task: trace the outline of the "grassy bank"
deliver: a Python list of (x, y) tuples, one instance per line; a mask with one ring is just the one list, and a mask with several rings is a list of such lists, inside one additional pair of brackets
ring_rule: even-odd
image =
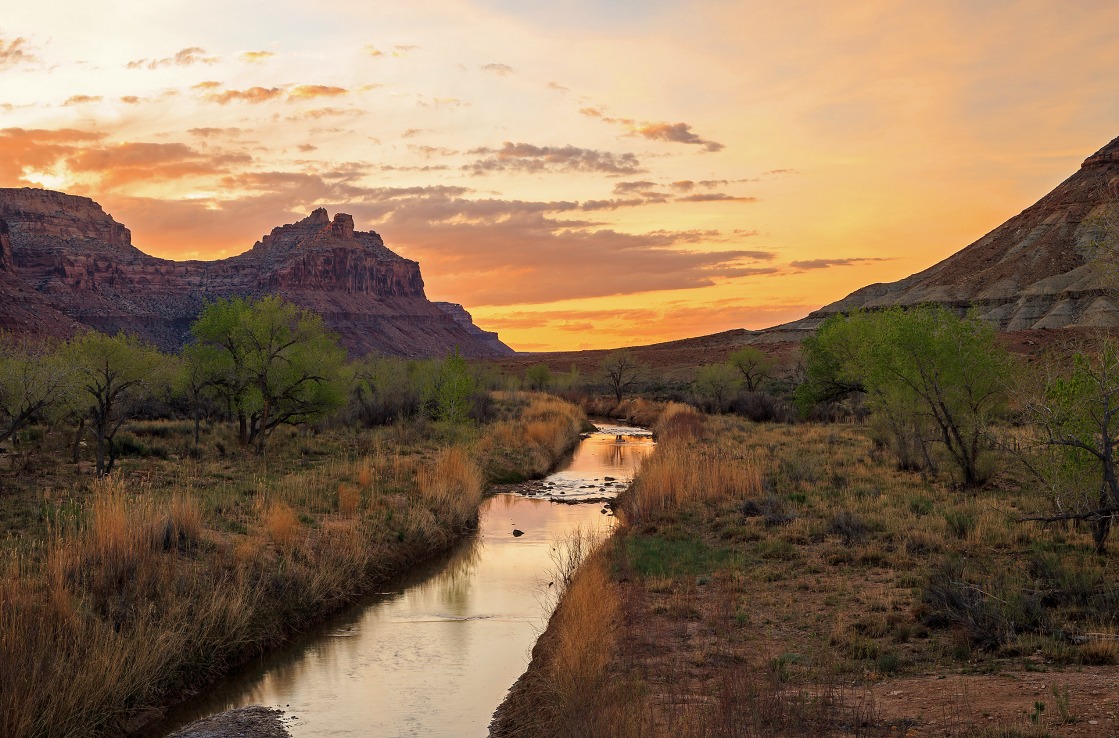
[[(1118, 578), (1112, 559), (1095, 556), (1089, 530), (1020, 521), (1022, 514), (1045, 506), (1040, 493), (1009, 472), (978, 491), (962, 491), (940, 479), (899, 470), (859, 426), (757, 425), (733, 418), (700, 416), (677, 407), (659, 420), (660, 445), (617, 506), (624, 526), (576, 578), (540, 642), (525, 682), (536, 686), (515, 691), (494, 724), (494, 735), (713, 736), (885, 735), (932, 736), (1089, 736), (1115, 733), (1114, 683), (1119, 679)], [(575, 637), (593, 645), (594, 668), (566, 669), (568, 644)], [(566, 670), (577, 683), (559, 693), (545, 687)]]
[[(264, 458), (231, 454), (197, 461), (165, 453), (125, 460), (116, 474), (100, 482), (44, 466), (39, 487), (24, 477), (17, 493), (5, 493), (7, 529), (0, 570), (0, 736), (79, 736), (119, 731), (130, 716), (215, 676), (449, 545), (473, 528), (485, 488), (496, 476), (541, 474), (576, 443), (584, 418), (578, 409), (549, 397), (517, 394), (499, 397), (503, 420), (475, 429), (399, 427), (298, 438)], [(166, 439), (178, 431), (164, 428), (152, 436)]]

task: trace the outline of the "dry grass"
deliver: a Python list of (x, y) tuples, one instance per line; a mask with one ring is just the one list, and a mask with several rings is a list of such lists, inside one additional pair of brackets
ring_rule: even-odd
[[(441, 438), (409, 433), (410, 446), (396, 445), (399, 429), (327, 435), (313, 443), (297, 434), (278, 434), (270, 457), (126, 461), (116, 475), (79, 490), (38, 496), (40, 523), (7, 536), (0, 552), (0, 736), (96, 736), (133, 711), (211, 678), (452, 543), (475, 523), (485, 484), (478, 449), (501, 449), (495, 440), (511, 429), (522, 444), (525, 424), (554, 421), (574, 443), (583, 419), (580, 410), (550, 398), (513, 404), (508, 421), (471, 432), (473, 445), (448, 447)], [(533, 468), (551, 465), (562, 435), (540, 431), (531, 456), (507, 458), (511, 471), (520, 458)]]
[[(887, 714), (867, 694), (888, 694), (893, 680), (922, 680), (920, 690), (932, 698), (945, 689), (935, 676), (1001, 672), (1018, 675), (1071, 667), (1078, 676), (1094, 666), (1117, 663), (1119, 588), (1115, 567), (1094, 555), (1089, 530), (1020, 521), (1024, 512), (1045, 507), (1040, 491), (1023, 482), (1009, 465), (980, 493), (961, 492), (939, 478), (901, 471), (875, 447), (863, 426), (753, 424), (733, 417), (696, 417), (685, 406), (664, 407), (656, 427), (660, 444), (618, 504), (625, 526), (610, 547), (609, 582), (622, 605), (621, 626), (609, 625), (611, 687), (601, 694), (591, 677), (584, 686), (584, 711), (597, 716), (586, 735), (651, 736), (903, 735), (914, 717), (899, 698)], [(1019, 727), (1035, 698), (998, 694), (1006, 703), (984, 735), (1090, 735), (1071, 724)], [(591, 613), (585, 626), (555, 617), (543, 642), (560, 642), (564, 629), (594, 639)], [(519, 709), (524, 716), (558, 709), (526, 699)], [(960, 699), (951, 689), (941, 696), (947, 706)], [(579, 710), (553, 695), (566, 714)], [(947, 735), (925, 726), (921, 735)], [(538, 735), (559, 735), (539, 725)]]
[(586, 425), (586, 417), (579, 408), (553, 396), (539, 393), (508, 392), (497, 394), (499, 401), (521, 404), (524, 408), (519, 417), (493, 424), (474, 446), (474, 454), (480, 461), (488, 479), (496, 483), (518, 482), (543, 476), (555, 466), (557, 462), (573, 449)]

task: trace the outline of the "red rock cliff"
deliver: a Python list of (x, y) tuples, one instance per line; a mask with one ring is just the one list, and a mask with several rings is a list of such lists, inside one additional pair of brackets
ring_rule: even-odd
[[(273, 293), (320, 314), (354, 355), (371, 351), (410, 356), (443, 355), (456, 345), (468, 356), (493, 356), (512, 351), (472, 325), (462, 325), (426, 298), (419, 265), (390, 251), (377, 233), (355, 231), (352, 216), (339, 213), (331, 220), (323, 208), (301, 221), (276, 228), (242, 255), (214, 262), (177, 262), (152, 257), (132, 246), (130, 233), (90, 199), (36, 189), (0, 189), (0, 224), (6, 233), (0, 237), (0, 272), (10, 276), (0, 287), (10, 295), (19, 292), (40, 305), (48, 325), (36, 331), (64, 335), (79, 323), (108, 333), (126, 329), (171, 350), (179, 348), (189, 336), (189, 326), (207, 300), (236, 295), (255, 297)], [(19, 321), (5, 320), (4, 311), (12, 312), (16, 300), (0, 301), (0, 325), (22, 325)]]

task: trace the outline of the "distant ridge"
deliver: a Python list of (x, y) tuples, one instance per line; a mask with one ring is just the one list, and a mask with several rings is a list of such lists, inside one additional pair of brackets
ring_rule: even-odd
[(20, 334), (63, 337), (87, 327), (110, 333), (126, 331), (151, 341), (165, 350), (179, 349), (189, 337), (189, 327), (206, 301), (222, 297), (276, 295), (320, 314), (352, 354), (380, 353), (409, 356), (439, 356), (456, 346), (468, 357), (492, 357), (515, 353), (492, 333), (479, 329), (460, 305), (428, 301), (418, 263), (391, 252), (377, 233), (356, 231), (352, 216), (338, 212), (332, 220), (321, 207), (299, 222), (275, 228), (243, 254), (218, 261), (171, 261), (147, 255), (132, 245), (130, 232), (92, 200), (46, 189), (0, 189), (0, 328)]
[(1079, 170), (1030, 207), (956, 254), (921, 272), (892, 283), (869, 285), (796, 321), (762, 331), (751, 340), (758, 342), (797, 340), (831, 315), (856, 309), (936, 303), (961, 313), (974, 308), (1001, 331), (1012, 332), (1035, 329), (1119, 327), (1119, 309), (1105, 273), (1090, 263), (1091, 246), (1100, 236), (1100, 216), (1115, 216), (1119, 202), (1119, 137), (1085, 160)]

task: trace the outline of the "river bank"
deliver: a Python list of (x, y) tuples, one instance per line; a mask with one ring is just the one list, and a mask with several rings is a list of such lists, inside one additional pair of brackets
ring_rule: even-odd
[(570, 559), (570, 541), (608, 536), (614, 520), (601, 512), (602, 504), (553, 504), (567, 498), (558, 491), (600, 486), (609, 478), (626, 485), (654, 444), (646, 431), (610, 426), (585, 435), (572, 455), (542, 481), (527, 484), (555, 489), (551, 499), (506, 484), (482, 503), (477, 530), (455, 545), (451, 551), (409, 571), (406, 575), (299, 635), (289, 644), (254, 661), (175, 710), (149, 735), (156, 738), (188, 721), (251, 703), (281, 708), (292, 717), (290, 729), (295, 736), (421, 735), (454, 737), (484, 736), (492, 713), (510, 685), (524, 670), (526, 655), (543, 628), (557, 588), (578, 558)]
[(543, 473), (574, 446), (586, 420), (578, 409), (549, 397), (511, 395), (498, 399), (509, 407), (504, 419), (469, 435), (410, 437), (393, 428), (350, 443), (364, 452), (301, 458), (271, 466), (253, 459), (241, 470), (234, 459), (201, 467), (185, 462), (157, 462), (94, 484), (79, 498), (68, 497), (48, 508), (45, 533), (9, 538), (0, 565), (0, 684), (0, 733), (6, 736), (123, 734), (154, 718), (153, 706), (174, 701), (438, 552), (447, 550), (475, 527), (488, 473), (513, 471), (526, 477)]
[(941, 479), (898, 470), (859, 426), (759, 425), (733, 418), (680, 413), (658, 433), (659, 447), (618, 503), (619, 531), (575, 577), (534, 650), (530, 667), (495, 715), (491, 736), (674, 736), (926, 736), (1027, 738), (1113, 735), (1117, 731), (1114, 691), (1119, 681), (1119, 647), (1114, 637), (1114, 611), (1103, 605), (1116, 586), (1114, 568), (1093, 554), (1088, 530), (1052, 528), (1021, 520), (1022, 512), (1042, 505), (1041, 492), (1005, 475), (974, 496)]

